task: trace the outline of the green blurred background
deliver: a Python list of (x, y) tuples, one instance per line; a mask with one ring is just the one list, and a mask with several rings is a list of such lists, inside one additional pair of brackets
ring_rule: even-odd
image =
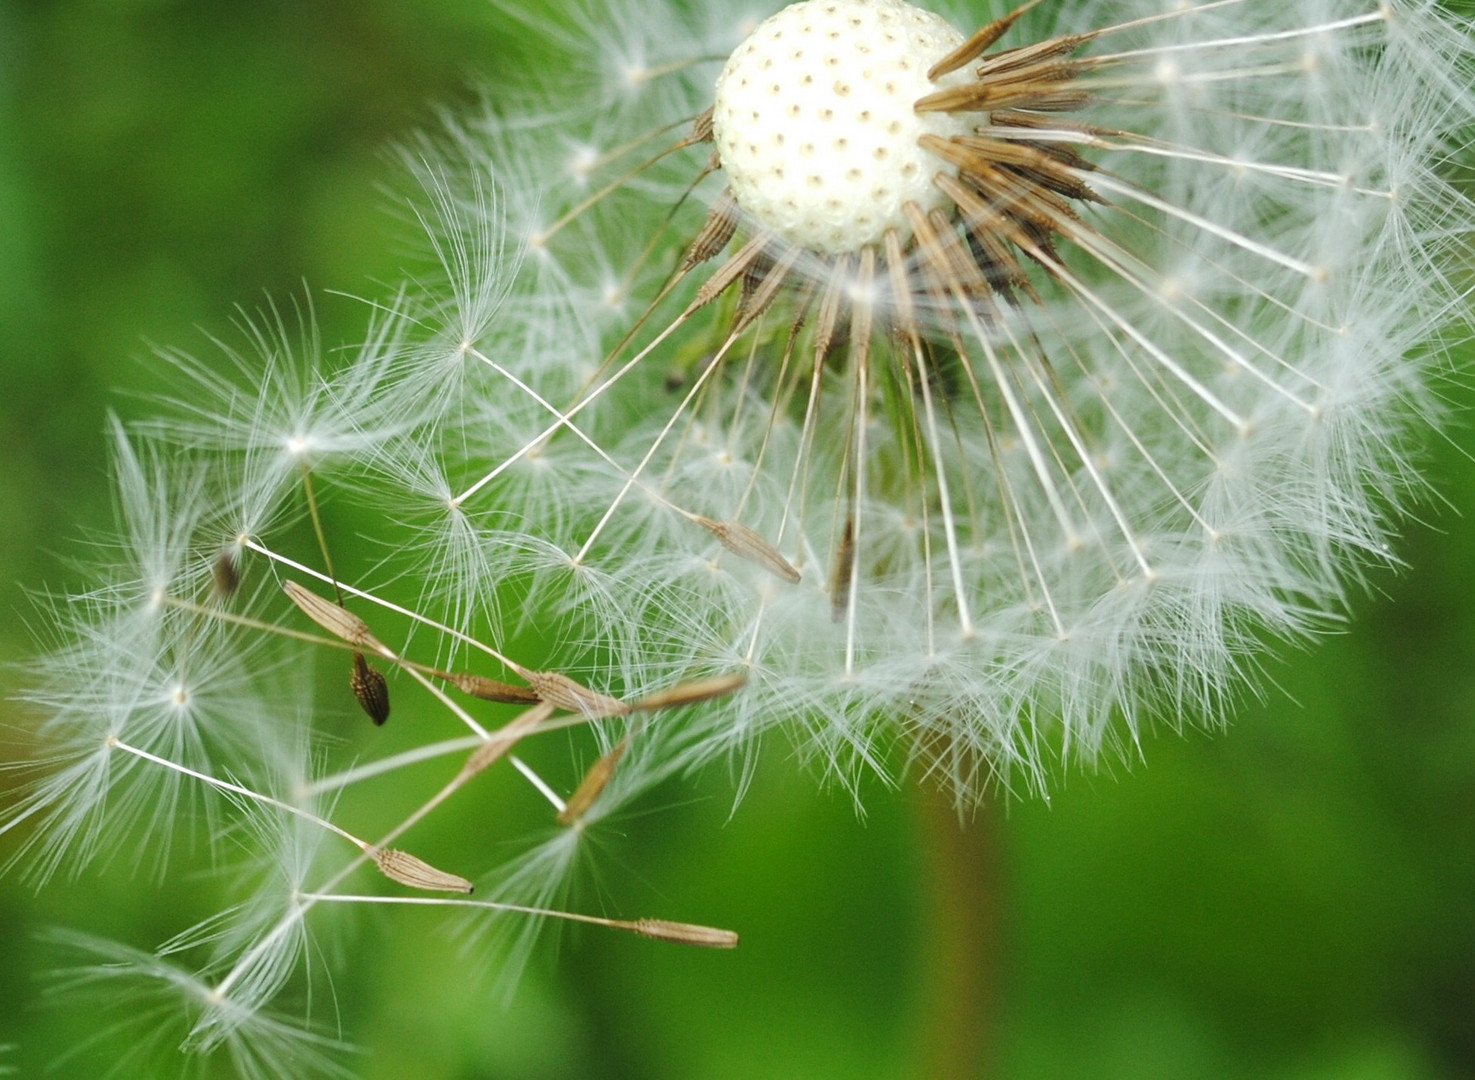
[[(592, 932), (542, 944), (510, 1005), (430, 919), (363, 918), (341, 947), (353, 956), (332, 987), (364, 1077), (451, 1080), (534, 1078), (928, 1078), (949, 1025), (973, 1025), (958, 971), (993, 972), (986, 1075), (1009, 1080), (1451, 1080), (1475, 1076), (1475, 556), (1475, 477), (1468, 421), (1430, 449), (1430, 474), (1443, 500), (1405, 530), (1406, 573), (1378, 575), (1346, 633), (1271, 662), (1268, 701), (1247, 704), (1228, 734), (1151, 737), (1144, 764), (1061, 778), (1055, 800), (991, 806), (961, 839), (925, 796), (872, 786), (862, 820), (844, 792), (824, 792), (777, 746), (734, 817), (724, 776), (671, 792), (665, 813), (631, 819), (608, 874), (621, 912), (694, 919), (742, 931), (737, 953), (711, 954)], [(244, 306), (310, 286), (373, 294), (400, 275), (404, 246), (382, 185), (397, 177), (383, 149), (461, 100), (474, 77), (516, 77), (498, 66), (506, 24), (485, 0), (67, 0), (0, 0), (0, 612), (0, 653), (19, 678), (32, 645), (27, 587), (68, 585), (78, 536), (110, 519), (103, 427), (107, 409), (139, 416), (162, 374), (145, 361), (149, 340), (193, 350)], [(42, 999), (52, 955), (35, 935), (48, 925), (78, 926), (150, 948), (180, 929), (179, 914), (205, 886), (189, 874), (163, 885), (117, 865), (32, 892), (11, 876), (0, 880), (0, 1063), (30, 1077), (101, 1025), (96, 1015)], [(319, 310), (328, 343), (361, 334), (362, 308), (328, 299)], [(118, 1056), (107, 1039), (49, 1075), (102, 1077)], [(27, 716), (3, 702), (3, 757), (26, 755)], [(1455, 407), (1474, 417), (1475, 392), (1451, 386)], [(158, 1064), (131, 1064), (119, 1076), (161, 1077)], [(1, 836), (0, 862), (17, 843)]]

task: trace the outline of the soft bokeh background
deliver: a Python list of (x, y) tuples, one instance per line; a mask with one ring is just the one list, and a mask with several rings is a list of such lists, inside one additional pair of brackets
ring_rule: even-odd
[[(949, 954), (963, 971), (997, 969), (990, 1076), (1012, 1080), (1454, 1080), (1475, 1076), (1475, 522), (1475, 467), (1467, 455), (1475, 394), (1452, 385), (1448, 395), (1468, 419), (1429, 451), (1437, 499), (1404, 535), (1405, 574), (1378, 576), (1344, 634), (1270, 662), (1266, 702), (1249, 702), (1228, 734), (1151, 737), (1143, 765), (1063, 778), (1054, 802), (994, 805), (961, 841), (948, 837), (925, 797), (874, 787), (861, 820), (844, 792), (824, 792), (777, 747), (735, 816), (724, 776), (671, 792), (664, 812), (632, 819), (605, 875), (613, 907), (736, 927), (745, 937), (736, 954), (710, 954), (586, 931), (539, 950), (510, 1005), (432, 920), (363, 918), (343, 941), (353, 959), (333, 985), (344, 1027), (365, 1049), (354, 1064), (368, 1078), (462, 1079), (927, 1078), (929, 1048), (947, 1028)], [(383, 147), (432, 120), (432, 104), (462, 101), (474, 76), (515, 77), (498, 66), (503, 20), (485, 0), (0, 0), (0, 651), (12, 686), (33, 647), (27, 587), (68, 585), (79, 536), (110, 518), (103, 433), (106, 410), (139, 416), (163, 375), (146, 361), (149, 340), (193, 349), (246, 306), (311, 285), (374, 295), (403, 265), (383, 184), (395, 176)], [(36, 935), (48, 925), (77, 926), (150, 948), (172, 934), (209, 884), (187, 873), (162, 884), (117, 865), (32, 892), (10, 875), (0, 883), (0, 1065), (31, 1077), (103, 1025), (93, 1012), (45, 1000), (46, 971), (58, 961)], [(361, 334), (362, 308), (329, 300), (319, 310), (328, 343)], [(105, 1038), (49, 1075), (104, 1076), (119, 1048)], [(25, 714), (2, 702), (0, 760), (27, 754)], [(129, 1064), (119, 1076), (159, 1077), (157, 1065)], [(983, 929), (957, 920), (983, 910)]]

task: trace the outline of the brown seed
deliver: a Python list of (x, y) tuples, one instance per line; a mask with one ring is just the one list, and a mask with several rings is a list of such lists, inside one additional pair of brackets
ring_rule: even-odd
[(696, 522), (705, 528), (735, 555), (761, 566), (790, 584), (797, 584), (801, 579), (801, 574), (778, 550), (754, 530), (737, 522), (721, 521), (699, 516)]
[(558, 825), (570, 826), (578, 822), (594, 803), (613, 777), (615, 770), (629, 743), (628, 735), (610, 751), (602, 756), (592, 765), (579, 785), (568, 800), (563, 810), (556, 815)]
[(853, 511), (847, 515), (835, 557), (830, 584), (832, 621), (837, 624), (845, 621), (848, 613), (855, 562), (855, 522)]
[(354, 695), (365, 712), (377, 726), (384, 724), (390, 713), (390, 702), (387, 681), (383, 674), (368, 664), (362, 653), (354, 652), (353, 657), (353, 667), (350, 677), (350, 686)]
[(524, 712), (493, 733), (489, 739), (472, 752), (463, 766), (461, 775), (465, 779), (469, 779), (483, 771), (502, 757), (520, 740), (534, 731), (540, 724), (551, 716), (554, 710), (553, 705), (543, 702)]
[(712, 141), (714, 133), (714, 109), (709, 107), (695, 119), (689, 138), (691, 142), (699, 143)]
[(747, 673), (733, 673), (702, 679), (690, 680), (645, 696), (631, 703), (631, 709), (645, 711), (679, 707), (724, 696), (741, 688), (747, 681)]
[(959, 69), (977, 59), (1003, 37), (1021, 15), (1038, 4), (1040, 0), (1032, 0), (981, 28), (955, 50), (936, 63), (928, 72), (928, 78), (934, 81), (943, 76)]
[(690, 269), (714, 257), (724, 249), (732, 239), (738, 224), (740, 213), (736, 200), (729, 189), (725, 189), (718, 198), (709, 214), (706, 222), (689, 247), (684, 262), (684, 269)]
[(738, 934), (728, 930), (658, 919), (639, 919), (630, 924), (631, 929), (642, 936), (669, 942), (707, 948), (730, 949), (737, 947), (739, 940)]
[(518, 672), (525, 677), (540, 699), (566, 711), (581, 713), (590, 718), (627, 715), (631, 710), (630, 705), (591, 689), (559, 672)]
[(371, 849), (367, 852), (385, 876), (402, 885), (421, 890), (455, 892), (469, 894), (474, 891), (474, 884), (463, 877), (440, 870), (411, 854), (398, 849)]
[(340, 605), (326, 599), (304, 588), (292, 580), (283, 581), (283, 590), (305, 615), (324, 629), (345, 641), (357, 645), (378, 645), (377, 641), (364, 621)]
[(463, 673), (445, 673), (444, 677), (464, 693), (479, 699), (501, 703), (532, 704), (540, 700), (538, 694), (530, 688), (517, 686), (481, 676)]
[(761, 255), (768, 240), (760, 235), (749, 240), (713, 273), (701, 287), (687, 310), (689, 314), (712, 302), (737, 280), (745, 274), (751, 264)]

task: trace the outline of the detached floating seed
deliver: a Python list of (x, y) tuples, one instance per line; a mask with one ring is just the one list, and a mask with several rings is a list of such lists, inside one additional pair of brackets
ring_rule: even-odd
[(383, 674), (368, 664), (362, 653), (354, 652), (353, 657), (353, 666), (350, 678), (350, 687), (360, 705), (377, 727), (383, 725), (390, 714), (390, 701), (387, 680)]
[(637, 934), (653, 939), (705, 948), (728, 949), (736, 948), (739, 943), (739, 935), (735, 932), (723, 929), (657, 919), (640, 919), (630, 924), (630, 929)]
[(474, 891), (474, 885), (467, 879), (438, 869), (406, 851), (394, 849), (371, 849), (368, 853), (385, 876), (398, 883), (411, 888), (429, 891), (442, 891), (469, 894)]

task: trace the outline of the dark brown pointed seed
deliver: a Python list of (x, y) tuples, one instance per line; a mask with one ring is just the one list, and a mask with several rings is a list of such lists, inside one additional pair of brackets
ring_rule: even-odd
[(791, 244), (775, 259), (764, 258), (755, 260), (749, 266), (742, 279), (742, 293), (735, 319), (734, 332), (744, 329), (764, 313), (778, 296), (794, 264), (799, 259), (800, 249)]
[(713, 301), (745, 273), (750, 265), (762, 254), (770, 238), (760, 235), (750, 239), (712, 274), (702, 285), (687, 310), (688, 314), (696, 311)]
[(368, 664), (362, 653), (354, 652), (353, 657), (353, 666), (350, 678), (350, 687), (359, 704), (376, 726), (382, 726), (390, 715), (390, 701), (387, 680), (383, 674)]
[(950, 140), (976, 156), (975, 160), (1011, 168), (1024, 179), (1048, 188), (1068, 198), (1094, 202), (1105, 201), (1075, 174), (1074, 170), (1090, 167), (1079, 155), (1075, 155), (1075, 164), (1064, 163), (1058, 154), (1046, 151), (1034, 144), (1013, 140), (993, 139), (977, 136), (958, 136)]
[(937, 63), (928, 71), (928, 78), (934, 80), (960, 69), (978, 58), (1004, 36), (1024, 13), (1038, 4), (1041, 0), (1031, 0), (978, 30), (960, 46)]
[(641, 919), (628, 924), (631, 930), (645, 937), (668, 942), (706, 948), (725, 949), (736, 948), (739, 943), (739, 935), (732, 931), (659, 919)]
[(440, 870), (411, 854), (397, 849), (369, 849), (368, 853), (385, 876), (398, 883), (414, 889), (471, 894), (474, 890), (473, 883), (463, 877)]
[[(984, 59), (974, 72), (981, 81), (994, 81), (1003, 77), (1007, 73), (1018, 76), (1023, 68), (1029, 71), (1048, 70), (1050, 64), (1080, 49), (1083, 45), (1097, 37), (1096, 32), (1062, 36), (1006, 50)], [(1089, 66), (1089, 61), (1073, 61), (1080, 69)]]
[(980, 112), (998, 109), (1027, 109), (1043, 112), (1074, 111), (1089, 103), (1089, 93), (1074, 88), (1065, 80), (982, 82), (946, 89), (929, 94), (914, 103), (916, 112)]
[(1067, 131), (1095, 137), (1122, 137), (1126, 133), (1120, 130), (1100, 127), (1077, 120), (1064, 119), (1025, 111), (1007, 110), (996, 110), (990, 113), (989, 120), (992, 126), (999, 127), (1022, 128), (1028, 130), (1052, 130)]
[(814, 363), (816, 370), (825, 364), (842, 333), (839, 329), (840, 317), (845, 306), (845, 296), (851, 273), (851, 260), (849, 255), (841, 255), (836, 260), (830, 276), (820, 296), (815, 319), (812, 343)]
[(220, 551), (212, 565), (212, 586), (215, 594), (219, 599), (227, 600), (233, 597), (239, 589), (241, 583), (237, 555), (234, 549), (227, 548)]
[(582, 781), (566, 802), (564, 809), (557, 814), (556, 820), (559, 825), (567, 827), (576, 824), (593, 805), (613, 777), (619, 762), (628, 748), (630, 739), (627, 735), (612, 750), (598, 758), (586, 773)]

